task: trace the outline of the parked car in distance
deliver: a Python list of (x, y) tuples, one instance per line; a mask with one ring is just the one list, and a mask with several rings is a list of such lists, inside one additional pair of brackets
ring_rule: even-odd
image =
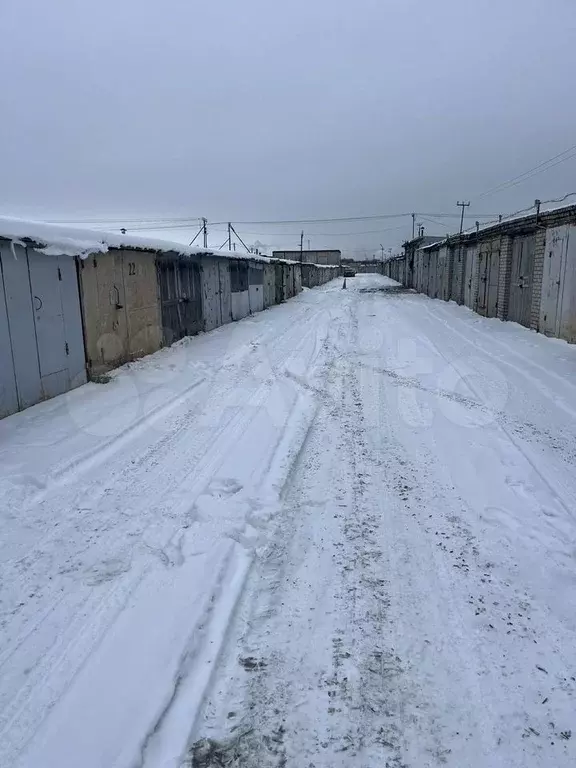
[(345, 265), (343, 269), (343, 276), (346, 277), (353, 277), (357, 274), (356, 273), (355, 269), (348, 265)]

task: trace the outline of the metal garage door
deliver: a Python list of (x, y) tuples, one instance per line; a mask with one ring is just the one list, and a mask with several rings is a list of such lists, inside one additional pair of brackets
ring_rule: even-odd
[(231, 300), (232, 320), (239, 320), (247, 316), (250, 312), (249, 284), (248, 273), (248, 264), (244, 261), (230, 261)]
[(0, 419), (18, 410), (18, 399), (15, 374), (12, 354), (12, 350), (6, 303), (1, 258), (0, 261), (0, 376)]
[(429, 276), (430, 252), (424, 251), (422, 257), (421, 285), (421, 292), (427, 294), (429, 293)]
[(515, 321), (530, 328), (532, 295), (532, 274), (534, 261), (535, 241), (535, 235), (514, 238), (512, 249), (512, 260), (508, 320)]
[(204, 330), (210, 330), (222, 325), (221, 305), (220, 296), (220, 275), (218, 261), (213, 259), (204, 258), (201, 266), (203, 304), (204, 326)]
[(539, 330), (547, 335), (562, 338), (570, 342), (576, 342), (576, 227), (567, 225), (547, 230), (542, 283)]
[(164, 343), (168, 345), (181, 338), (195, 334), (202, 330), (202, 301), (200, 271), (198, 264), (187, 259), (163, 259), (158, 261), (158, 274), (160, 290)]
[[(1, 410), (2, 415), (26, 408), (42, 400), (56, 396), (84, 383), (86, 379), (85, 358), (76, 264), (72, 257), (45, 255), (19, 245), (4, 244), (0, 246), (0, 257), (3, 281), (3, 296), (0, 305), (0, 346), (4, 350), (3, 359)], [(9, 346), (10, 355), (5, 354)]]
[(278, 304), (282, 303), (284, 300), (284, 292), (283, 269), (283, 264), (275, 264), (275, 303)]
[(478, 288), (478, 295), (477, 312), (487, 317), (494, 317), (497, 315), (498, 303), (498, 288), (500, 253), (499, 249), (489, 247), (479, 251), (478, 258), (479, 281)]
[(263, 265), (251, 264), (249, 268), (249, 288), (250, 310), (251, 313), (262, 311), (264, 307), (264, 270)]

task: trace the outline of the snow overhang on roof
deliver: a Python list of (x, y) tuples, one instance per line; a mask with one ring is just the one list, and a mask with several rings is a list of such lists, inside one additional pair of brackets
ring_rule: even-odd
[(254, 254), (200, 248), (162, 239), (94, 230), (0, 216), (0, 238), (24, 245), (33, 245), (36, 250), (47, 255), (65, 255), (83, 258), (100, 253), (105, 253), (111, 249), (131, 249), (145, 251), (177, 253), (186, 256), (190, 256), (202, 254), (227, 259), (269, 262), (267, 257)]

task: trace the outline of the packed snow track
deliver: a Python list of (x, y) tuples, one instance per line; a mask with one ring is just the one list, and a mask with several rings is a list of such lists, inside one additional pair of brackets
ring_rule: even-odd
[(341, 279), (250, 318), (183, 342), (113, 373), (108, 383), (93, 383), (0, 422), (0, 767), (5, 768), (387, 768), (501, 768), (574, 767), (576, 758), (576, 349), (514, 325), (483, 319), (463, 308), (412, 293), (377, 275), (357, 275), (343, 291)]

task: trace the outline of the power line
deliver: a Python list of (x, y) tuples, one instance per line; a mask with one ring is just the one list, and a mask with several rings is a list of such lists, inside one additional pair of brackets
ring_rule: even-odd
[[(360, 235), (373, 234), (380, 234), (405, 228), (406, 224), (403, 224), (381, 230), (376, 230), (349, 232), (311, 232), (310, 234), (316, 237), (339, 237)], [(301, 232), (291, 232), (269, 233), (262, 231), (249, 231), (242, 229), (243, 234), (261, 237), (271, 236), (274, 237), (300, 237)], [(220, 231), (213, 227), (211, 231)]]
[[(245, 221), (236, 221), (233, 223), (239, 226), (250, 225), (268, 226), (298, 224), (345, 222), (363, 221), (411, 217), (413, 212), (405, 213), (368, 215), (366, 216), (344, 217), (322, 218), (308, 219)], [(417, 212), (416, 215), (426, 215), (449, 218), (459, 218), (461, 215), (452, 212), (434, 213), (423, 213)], [(224, 225), (228, 222), (220, 221), (209, 223), (213, 226)], [(490, 218), (496, 214), (477, 214), (481, 218)]]
[[(336, 219), (323, 219), (307, 220), (311, 223), (334, 223), (396, 218), (405, 217), (407, 214), (388, 215), (363, 217), (348, 217)], [(198, 226), (198, 221), (194, 220), (193, 224), (182, 224), (160, 225), (125, 227), (133, 231), (145, 231), (171, 229), (175, 230), (182, 229), (190, 229)], [(269, 221), (263, 222), (233, 222), (238, 226), (250, 225), (273, 226), (283, 226), (300, 222), (286, 220), (274, 222)], [(460, 214), (450, 213), (438, 213), (426, 214), (420, 213), (416, 215), (421, 217), (426, 215), (447, 218), (459, 218)], [(333, 233), (322, 233), (310, 232), (314, 235), (327, 235), (336, 234), (347, 235), (372, 233), (377, 234), (386, 230), (374, 230), (369, 232)], [(466, 215), (465, 218), (477, 218), (482, 219), (493, 218), (497, 214), (477, 214), (476, 216), (472, 215)], [(212, 228), (227, 225), (227, 222), (208, 222)], [(251, 234), (262, 234), (262, 230)], [(300, 232), (290, 233), (299, 236)]]
[(480, 199), (495, 193), (514, 186), (559, 164), (576, 156), (576, 153), (570, 155), (576, 148), (576, 144), (562, 152), (542, 162), (530, 169), (519, 175), (499, 184), (492, 188), (478, 195), (477, 198)]
[(572, 193), (568, 193), (561, 198), (542, 201), (542, 205), (552, 203), (559, 203), (564, 202), (567, 198), (572, 196), (576, 196), (576, 192), (570, 192)]
[(203, 217), (170, 217), (172, 218), (156, 217), (151, 218), (145, 217), (138, 218), (98, 219), (72, 219), (46, 220), (46, 223), (61, 224), (103, 224), (127, 224), (131, 223), (135, 224), (154, 223), (170, 223), (189, 222), (193, 223), (200, 222)]
[[(70, 219), (46, 220), (46, 223), (55, 224), (91, 225), (97, 227), (105, 227), (109, 225), (119, 225), (115, 229), (125, 228), (134, 231), (141, 231), (179, 229), (190, 229), (199, 226), (203, 220), (203, 217), (163, 217), (149, 218), (144, 217), (140, 218), (94, 219)], [(413, 213), (404, 213), (388, 214), (375, 215), (294, 220), (243, 221), (233, 222), (238, 225), (282, 226), (291, 224), (318, 223), (331, 223), (380, 220), (410, 217)], [(415, 215), (427, 215), (445, 218), (453, 218), (458, 215), (450, 212), (443, 213), (419, 213)], [(209, 222), (211, 226), (227, 225), (229, 222)], [(478, 214), (478, 218), (491, 218), (496, 214)]]
[[(171, 230), (179, 230), (194, 229), (200, 225), (203, 219), (198, 220), (194, 220), (192, 223), (179, 225), (175, 224), (171, 225), (155, 225), (153, 224), (149, 226), (134, 226), (122, 227), (132, 232), (139, 231)], [(115, 228), (119, 230), (119, 227)]]
[(421, 219), (428, 222), (437, 225), (435, 226), (443, 227), (445, 224), (445, 222), (436, 220), (429, 217), (424, 216), (420, 216)]

